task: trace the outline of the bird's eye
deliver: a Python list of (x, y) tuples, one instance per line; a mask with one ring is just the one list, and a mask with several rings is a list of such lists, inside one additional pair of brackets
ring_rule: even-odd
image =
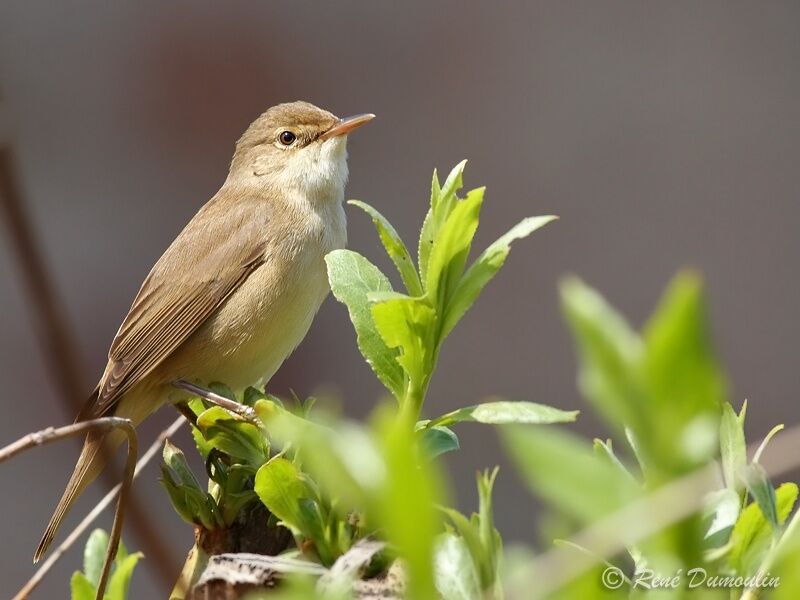
[(296, 141), (296, 135), (292, 132), (287, 130), (280, 133), (279, 138), (280, 143), (286, 146), (289, 146)]

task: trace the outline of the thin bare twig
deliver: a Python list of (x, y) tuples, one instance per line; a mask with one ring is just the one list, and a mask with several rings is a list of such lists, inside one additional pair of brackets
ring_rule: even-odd
[(120, 491), (108, 545), (103, 566), (97, 588), (96, 600), (102, 600), (104, 595), (112, 562), (116, 554), (121, 534), (124, 517), (125, 501), (132, 482), (135, 469), (138, 446), (136, 431), (130, 420), (117, 417), (101, 417), (101, 418), (85, 421), (58, 428), (51, 427), (25, 436), (19, 440), (0, 449), (0, 463), (10, 459), (17, 454), (25, 450), (57, 441), (65, 438), (83, 434), (89, 431), (107, 432), (113, 429), (120, 429), (126, 434), (128, 443), (128, 452), (124, 474), (124, 478), (120, 486)]
[(172, 385), (178, 388), (200, 397), (210, 403), (225, 409), (231, 412), (245, 420), (261, 427), (261, 422), (253, 408), (222, 396), (212, 391), (183, 380), (175, 380)]
[[(46, 561), (42, 563), (33, 576), (17, 594), (13, 600), (25, 600), (44, 578), (53, 566), (112, 502), (121, 489), (121, 483), (114, 487), (103, 498), (86, 516), (55, 550), (51, 552)], [(133, 478), (135, 479), (140, 473), (159, 452), (165, 440), (174, 435), (184, 423), (184, 417), (179, 417), (168, 428), (161, 432), (157, 438), (137, 462)]]

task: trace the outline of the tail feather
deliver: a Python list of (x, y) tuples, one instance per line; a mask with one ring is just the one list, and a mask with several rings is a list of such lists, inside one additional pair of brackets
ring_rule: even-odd
[(90, 432), (87, 436), (80, 456), (61, 499), (58, 503), (34, 555), (34, 564), (40, 560), (52, 542), (57, 531), (66, 515), (79, 495), (96, 477), (105, 464), (105, 456), (101, 450), (107, 434), (101, 434)]

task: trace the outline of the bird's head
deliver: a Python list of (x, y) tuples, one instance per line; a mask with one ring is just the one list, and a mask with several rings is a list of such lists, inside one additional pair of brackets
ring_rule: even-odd
[(374, 118), (373, 114), (362, 114), (342, 119), (307, 102), (299, 101), (277, 105), (269, 109), (254, 121), (237, 143), (228, 179), (253, 179), (285, 190), (294, 189), (303, 193), (315, 195), (343, 190), (348, 174), (346, 144), (347, 134)]

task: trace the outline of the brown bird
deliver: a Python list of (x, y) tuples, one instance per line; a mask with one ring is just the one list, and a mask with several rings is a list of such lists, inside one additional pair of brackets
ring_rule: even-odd
[[(315, 315), (329, 291), (323, 256), (346, 245), (346, 221), (342, 203), (347, 176), (346, 134), (375, 117), (369, 113), (343, 119), (304, 101), (275, 105), (254, 121), (237, 143), (228, 176), (217, 194), (204, 205), (167, 249), (146, 277), (110, 348), (108, 362), (100, 382), (76, 419), (80, 421), (110, 415), (128, 418), (137, 425), (163, 404), (185, 401), (187, 393), (171, 385), (179, 379), (203, 386), (219, 380), (238, 392), (250, 385), (265, 384), (305, 336)], [(115, 448), (126, 438), (119, 432), (87, 435), (79, 460), (36, 551), (34, 562), (41, 558), (75, 499), (96, 477), (106, 462), (101, 447)]]

